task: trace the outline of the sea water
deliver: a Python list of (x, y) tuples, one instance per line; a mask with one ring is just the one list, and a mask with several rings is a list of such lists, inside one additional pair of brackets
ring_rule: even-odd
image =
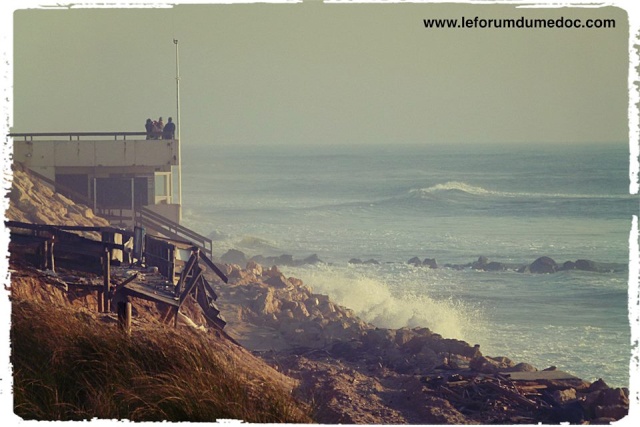
[[(633, 215), (638, 215), (638, 197), (629, 194), (629, 150), (626, 143), (611, 144), (505, 145), (441, 145), (259, 146), (190, 146), (186, 142), (183, 149), (183, 223), (214, 240), (214, 255), (220, 256), (231, 247), (243, 251), (247, 256), (291, 254), (297, 260), (316, 253), (323, 263), (296, 267), (281, 267), (285, 274), (300, 278), (316, 292), (326, 294), (377, 327), (426, 327), (444, 336), (479, 345), (484, 356), (503, 356), (544, 369), (552, 365), (589, 381), (602, 377), (611, 386), (628, 386), (631, 349), (628, 297), (630, 282), (628, 277), (629, 239)], [(438, 264), (467, 264), (483, 256), (502, 263), (528, 264), (541, 256), (549, 256), (559, 263), (583, 259), (612, 264), (612, 272), (563, 271), (553, 274), (530, 274), (511, 271), (489, 272), (466, 269), (414, 267), (406, 262), (412, 257), (435, 258)], [(377, 264), (350, 264), (349, 259), (376, 260)]]

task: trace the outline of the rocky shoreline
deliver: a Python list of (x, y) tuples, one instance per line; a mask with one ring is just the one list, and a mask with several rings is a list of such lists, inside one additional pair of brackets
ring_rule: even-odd
[[(314, 408), (313, 418), (316, 423), (391, 424), (526, 424), (561, 422), (601, 424), (621, 420), (629, 412), (629, 389), (611, 388), (602, 380), (590, 383), (549, 367), (538, 368), (524, 362), (484, 355), (478, 346), (458, 340), (445, 338), (426, 328), (385, 329), (376, 327), (359, 319), (352, 310), (334, 303), (327, 295), (318, 294), (297, 278), (285, 276), (276, 265), (297, 265), (320, 262), (316, 255), (298, 261), (290, 256), (249, 260), (238, 251), (223, 255), (220, 266), (229, 279), (228, 285), (210, 278), (218, 296), (216, 305), (227, 322), (223, 332), (209, 323), (196, 302), (186, 301), (180, 316), (180, 327), (194, 328), (207, 334), (230, 338), (246, 356), (243, 362), (261, 369), (254, 357), (263, 360), (293, 381), (291, 393)], [(19, 221), (61, 224), (108, 224), (104, 219), (95, 217), (89, 208), (74, 205), (67, 199), (54, 193), (44, 185), (29, 181), (26, 175), (16, 170), (6, 218)], [(95, 313), (96, 294), (74, 295), (62, 289), (58, 279), (43, 271), (24, 270), (14, 265), (12, 275), (12, 294), (23, 292), (25, 297), (86, 308)], [(158, 322), (168, 308), (142, 301), (134, 301), (136, 321), (146, 318)], [(490, 262), (482, 257), (474, 267), (473, 263), (462, 268), (490, 268)], [(420, 263), (420, 267), (439, 268), (434, 260)], [(575, 262), (578, 268), (584, 264)]]
[(445, 338), (427, 328), (407, 328), (395, 329), (377, 328), (359, 319), (351, 310), (333, 303), (328, 296), (315, 293), (299, 279), (287, 277), (275, 266), (265, 268), (254, 261), (248, 261), (245, 267), (235, 264), (224, 264), (230, 283), (216, 287), (220, 298), (217, 303), (228, 324), (226, 332), (245, 347), (287, 375), (299, 380), (301, 385), (293, 392), (302, 400), (312, 399), (317, 408), (317, 421), (322, 423), (427, 424), (459, 424), (492, 423), (515, 424), (536, 422), (607, 423), (623, 418), (629, 411), (629, 389), (611, 388), (601, 379), (592, 384), (551, 367), (540, 370), (525, 362), (515, 362), (506, 357), (491, 357), (482, 354), (480, 347), (458, 340)]
[[(331, 301), (328, 296), (315, 293), (299, 279), (287, 277), (275, 266), (266, 269), (253, 261), (244, 266), (221, 264), (230, 283), (213, 282), (219, 297), (216, 304), (228, 323), (222, 331), (210, 323), (200, 307), (189, 295), (180, 313), (178, 327), (190, 329), (237, 347), (236, 362), (253, 368), (264, 377), (265, 384), (286, 379), (288, 393), (311, 408), (314, 422), (322, 424), (527, 424), (545, 423), (608, 424), (622, 419), (629, 414), (629, 389), (609, 387), (603, 379), (590, 383), (553, 367), (540, 370), (530, 364), (482, 354), (481, 347), (458, 340), (445, 338), (427, 328), (377, 328), (361, 320), (350, 310)], [(63, 285), (65, 276), (14, 264), (12, 276), (12, 297), (77, 307), (88, 318), (116, 323), (115, 314), (95, 314), (98, 299), (93, 292), (72, 292)], [(146, 324), (159, 324), (169, 307), (134, 298), (134, 329), (149, 330)]]

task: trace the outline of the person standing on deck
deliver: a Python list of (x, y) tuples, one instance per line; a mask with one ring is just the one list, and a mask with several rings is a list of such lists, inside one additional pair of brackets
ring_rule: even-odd
[(153, 139), (160, 139), (162, 138), (163, 130), (164, 126), (162, 117), (160, 117), (158, 121), (154, 121), (153, 124)]
[(167, 124), (164, 126), (163, 131), (163, 139), (174, 139), (175, 129), (175, 125), (172, 121), (172, 120), (171, 116), (170, 118), (169, 116)]
[(151, 119), (149, 118), (148, 118), (145, 124), (146, 133), (147, 133), (146, 139), (152, 139), (153, 135), (153, 123)]

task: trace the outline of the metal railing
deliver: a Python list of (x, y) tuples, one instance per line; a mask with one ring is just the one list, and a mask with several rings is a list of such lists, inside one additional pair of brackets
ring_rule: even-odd
[(199, 247), (208, 257), (212, 257), (212, 240), (195, 232), (190, 229), (170, 220), (163, 216), (154, 212), (148, 208), (143, 206), (136, 211), (136, 222), (143, 227), (152, 229), (164, 235), (169, 238), (180, 240), (185, 239)]
[(144, 136), (146, 139), (147, 133), (145, 132), (52, 132), (36, 133), (31, 132), (27, 133), (9, 133), (8, 136), (13, 138), (20, 137), (24, 138), (25, 141), (33, 141), (33, 137), (56, 137), (54, 138), (66, 137), (70, 140), (74, 139), (78, 140), (82, 137), (99, 137), (110, 136), (114, 137), (114, 140), (118, 140), (118, 137), (121, 136), (123, 140), (127, 140), (127, 136)]

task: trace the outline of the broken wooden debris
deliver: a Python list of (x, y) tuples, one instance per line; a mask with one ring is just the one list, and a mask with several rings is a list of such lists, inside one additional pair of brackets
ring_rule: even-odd
[[(134, 297), (168, 305), (175, 318), (176, 327), (179, 309), (187, 297), (192, 294), (213, 326), (223, 329), (226, 323), (213, 303), (217, 298), (217, 294), (204, 276), (204, 268), (208, 268), (226, 283), (228, 279), (214, 263), (194, 245), (182, 241), (178, 242), (151, 236), (145, 236), (145, 245), (151, 252), (144, 251), (144, 256), (147, 266), (155, 269), (156, 277), (145, 270), (144, 274), (139, 271), (125, 277), (120, 270), (115, 271), (120, 277), (114, 278), (113, 268), (122, 265), (121, 259), (114, 263), (114, 251), (124, 251), (124, 245), (115, 242), (122, 239), (115, 238), (116, 233), (129, 237), (130, 232), (109, 227), (83, 227), (25, 223), (6, 220), (5, 225), (11, 229), (11, 254), (19, 257), (27, 255), (36, 256), (35, 263), (41, 270), (51, 271), (53, 277), (49, 282), (66, 291), (71, 287), (98, 292), (98, 312), (110, 312), (112, 303), (115, 309), (122, 310), (119, 303)], [(82, 267), (102, 276), (101, 282), (78, 280), (74, 282), (55, 277), (55, 260), (71, 260), (74, 267)], [(93, 232), (101, 232), (102, 241), (91, 240), (70, 231)], [(137, 260), (136, 265), (130, 264), (128, 269), (143, 268), (141, 260)], [(176, 270), (180, 271), (176, 284)], [(181, 261), (189, 257), (187, 262)]]
[[(532, 420), (539, 420), (542, 412), (548, 420), (554, 422), (579, 422), (585, 418), (584, 410), (579, 405), (561, 404), (555, 401), (548, 386), (543, 378), (540, 383), (528, 381), (520, 384), (500, 374), (480, 374), (468, 371), (466, 375), (456, 374), (445, 377), (438, 375), (423, 377), (422, 381), (426, 386), (423, 391), (429, 394), (446, 399), (460, 412), (468, 415), (472, 414), (477, 415), (485, 412), (494, 414), (492, 419), (484, 420), (488, 423), (504, 423), (515, 424), (526, 423)], [(574, 383), (569, 379), (565, 388), (571, 388)], [(504, 415), (496, 418), (495, 410)]]

